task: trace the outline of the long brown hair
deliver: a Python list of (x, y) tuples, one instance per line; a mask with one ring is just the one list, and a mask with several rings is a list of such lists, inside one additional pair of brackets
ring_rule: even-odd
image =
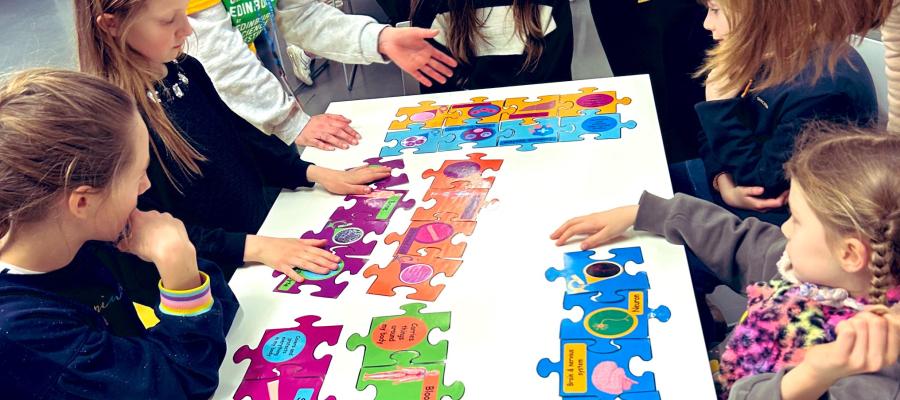
[(851, 45), (849, 39), (851, 35), (865, 36), (869, 30), (882, 26), (893, 7), (893, 0), (717, 0), (731, 25), (731, 33), (710, 51), (708, 59), (697, 75), (702, 77), (716, 67), (718, 75), (727, 78), (724, 90), (738, 90), (754, 79), (753, 90), (757, 91), (794, 81), (809, 64), (813, 62), (813, 73), (809, 83), (815, 82), (826, 72), (833, 73), (838, 62), (849, 53)]
[[(473, 0), (448, 0), (451, 29), (447, 33), (449, 42), (447, 46), (453, 56), (463, 63), (469, 64), (471, 59), (476, 58), (473, 49), (476, 42), (485, 40), (481, 30), (484, 25), (484, 21), (479, 20)], [(537, 66), (544, 49), (544, 33), (541, 18), (541, 12), (540, 5), (530, 0), (513, 0), (513, 12), (516, 34), (525, 44), (525, 60), (519, 72), (533, 71)], [(418, 3), (426, 0), (413, 0), (411, 8), (415, 13)]]
[(786, 165), (786, 174), (801, 186), (813, 211), (822, 222), (830, 239), (849, 236), (858, 237), (869, 243), (872, 252), (869, 267), (873, 275), (869, 298), (871, 304), (885, 304), (885, 291), (891, 286), (900, 283), (900, 172), (900, 135), (858, 128), (817, 123), (808, 126), (806, 132), (798, 140), (793, 158)]
[(111, 83), (83, 73), (48, 69), (32, 69), (6, 76), (0, 84), (0, 237), (4, 236), (18, 223), (32, 222), (43, 218), (56, 201), (70, 190), (85, 185), (98, 189), (107, 189), (116, 174), (132, 157), (127, 135), (132, 131), (131, 126), (136, 110), (132, 97)]
[[(78, 43), (78, 57), (81, 70), (101, 77), (117, 85), (133, 96), (140, 111), (163, 144), (166, 152), (175, 162), (185, 177), (200, 175), (200, 162), (206, 160), (185, 138), (171, 122), (160, 104), (149, 97), (148, 92), (154, 90), (155, 77), (152, 67), (145, 58), (127, 45), (126, 39), (137, 17), (147, 0), (74, 0)], [(110, 14), (118, 18), (120, 26), (120, 34), (116, 37), (108, 33), (98, 25), (97, 18), (104, 14)], [(176, 188), (180, 187), (163, 161), (162, 153), (151, 140), (151, 148), (158, 159), (166, 175)]]

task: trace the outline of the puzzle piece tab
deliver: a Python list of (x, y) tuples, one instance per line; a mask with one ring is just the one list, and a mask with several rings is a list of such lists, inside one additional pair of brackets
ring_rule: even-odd
[(419, 363), (441, 362), (446, 359), (448, 351), (448, 342), (444, 340), (432, 345), (428, 340), (428, 335), (432, 329), (438, 329), (446, 332), (450, 327), (450, 312), (420, 313), (427, 306), (422, 303), (410, 303), (400, 307), (406, 313), (396, 316), (386, 316), (373, 318), (368, 336), (364, 337), (356, 333), (350, 336), (347, 341), (347, 349), (352, 351), (359, 347), (366, 347), (362, 367), (392, 366), (397, 362), (390, 357), (394, 353), (402, 351), (414, 351), (419, 353), (414, 362)]
[[(501, 123), (501, 133), (499, 141), (499, 146), (519, 146), (518, 151), (532, 151), (536, 149), (536, 144), (557, 142), (560, 134), (565, 128), (559, 125), (559, 118), (555, 117), (549, 117), (547, 118), (537, 118), (535, 124), (525, 124), (524, 120), (508, 121)], [(565, 129), (574, 129), (574, 125), (569, 124)]]
[(444, 361), (425, 363), (420, 363), (415, 352), (404, 351), (392, 355), (392, 365), (362, 368), (360, 372), (357, 383), (357, 389), (362, 391), (368, 386), (375, 386), (377, 391), (375, 400), (426, 399), (438, 400), (447, 397), (456, 400), (462, 399), (465, 389), (463, 383), (458, 381), (446, 387), (443, 382), (445, 367)]
[(367, 194), (361, 195), (349, 195), (344, 198), (348, 201), (355, 201), (355, 203), (351, 208), (339, 207), (332, 215), (330, 220), (334, 221), (341, 220), (348, 220), (353, 221), (360, 219), (367, 221), (388, 221), (391, 217), (396, 209), (410, 209), (415, 206), (416, 201), (411, 199), (403, 200), (409, 192), (405, 190), (386, 189), (384, 190), (374, 190)]
[(343, 326), (315, 326), (314, 323), (321, 319), (317, 316), (312, 315), (296, 318), (297, 326), (288, 328), (267, 329), (264, 333), (258, 347), (252, 350), (247, 344), (238, 349), (233, 356), (233, 361), (238, 364), (244, 360), (249, 360), (250, 364), (245, 375), (245, 379), (265, 379), (277, 377), (276, 369), (283, 366), (292, 365), (291, 374), (295, 376), (312, 377), (325, 377), (332, 358), (331, 354), (324, 356), (320, 359), (314, 356), (315, 349), (321, 344), (336, 345)]
[[(323, 377), (308, 377), (296, 374), (297, 365), (289, 365), (272, 370), (277, 376), (273, 378), (247, 379), (241, 382), (232, 399), (237, 400), (247, 398), (254, 400), (289, 399), (296, 400), (318, 400), (323, 382)], [(329, 396), (324, 400), (335, 400), (335, 396)]]
[(418, 106), (410, 107), (400, 107), (396, 115), (398, 117), (406, 117), (402, 119), (393, 121), (389, 126), (389, 130), (401, 130), (409, 128), (412, 124), (421, 124), (426, 128), (441, 128), (449, 111), (449, 107), (445, 105), (436, 105), (434, 101), (421, 101)]
[(438, 147), (439, 152), (462, 150), (461, 144), (468, 143), (475, 143), (474, 148), (491, 148), (497, 146), (499, 135), (499, 128), (497, 123), (479, 123), (477, 119), (468, 119), (463, 125), (448, 127), (444, 127), (442, 139)]
[(652, 357), (649, 339), (615, 340), (615, 350), (610, 351), (605, 347), (597, 348), (595, 340), (562, 340), (560, 346), (560, 362), (553, 362), (545, 358), (538, 363), (537, 370), (539, 375), (546, 378), (554, 371), (560, 375), (560, 384), (559, 395), (565, 398), (572, 398), (614, 400), (626, 395), (639, 396), (659, 396), (656, 391), (655, 376), (651, 371), (639, 376), (634, 375), (630, 370), (629, 365), (632, 358), (637, 357), (645, 361), (650, 361)]
[(461, 258), (465, 250), (466, 243), (462, 242), (454, 244), (452, 240), (458, 234), (472, 235), (477, 223), (469, 221), (452, 221), (453, 215), (440, 215), (441, 220), (419, 221), (411, 221), (407, 230), (404, 234), (392, 233), (387, 235), (384, 242), (387, 244), (400, 243), (394, 255), (419, 255), (418, 251), (427, 248), (434, 248), (442, 250), (442, 257), (449, 258)]
[[(564, 308), (570, 310), (579, 306), (585, 313), (580, 321), (562, 320), (560, 328), (560, 339), (644, 339), (649, 338), (649, 319), (655, 319), (665, 323), (671, 316), (670, 310), (664, 306), (653, 309), (648, 307), (647, 290), (628, 290), (623, 301), (607, 303), (600, 303), (594, 299), (595, 293), (564, 294)], [(603, 346), (602, 342), (598, 341), (598, 346)]]
[(560, 97), (560, 105), (558, 113), (559, 117), (573, 117), (580, 116), (582, 111), (587, 110), (596, 110), (598, 114), (605, 114), (618, 113), (618, 104), (627, 105), (631, 103), (631, 99), (627, 97), (618, 99), (616, 91), (607, 91), (597, 92), (597, 88), (581, 88), (579, 93), (562, 95)]
[(338, 264), (338, 268), (331, 272), (326, 274), (319, 274), (297, 268), (294, 269), (306, 280), (299, 283), (277, 270), (273, 271), (272, 276), (277, 277), (281, 276), (283, 279), (273, 291), (281, 293), (297, 294), (301, 292), (301, 286), (318, 286), (320, 290), (311, 294), (312, 296), (328, 298), (337, 298), (349, 284), (348, 282), (336, 282), (337, 276), (346, 271), (353, 275), (357, 274), (366, 263), (366, 259), (353, 258), (346, 255), (347, 249), (343, 247), (339, 247), (332, 250), (341, 260)]
[(592, 250), (566, 253), (564, 257), (564, 265), (562, 269), (549, 268), (545, 273), (547, 280), (552, 282), (560, 278), (565, 278), (567, 292), (572, 294), (589, 292), (593, 293), (600, 292), (599, 302), (622, 301), (621, 295), (616, 293), (624, 289), (650, 289), (649, 282), (646, 272), (639, 272), (634, 275), (628, 274), (625, 270), (626, 263), (631, 262), (638, 264), (644, 263), (640, 247), (628, 247), (608, 250), (614, 256), (606, 260), (598, 260), (590, 257), (596, 253)]
[(484, 177), (484, 172), (488, 170), (499, 171), (503, 161), (499, 159), (489, 160), (482, 160), (487, 155), (483, 153), (472, 153), (467, 155), (469, 160), (448, 160), (444, 161), (440, 169), (436, 171), (432, 169), (425, 171), (422, 175), (422, 179), (434, 178), (429, 190), (442, 189), (453, 189), (458, 188), (453, 182), (464, 181), (467, 188), (478, 189), (488, 189), (493, 185), (494, 177)]
[(430, 280), (439, 273), (449, 277), (453, 276), (461, 265), (462, 260), (456, 260), (440, 258), (437, 251), (433, 249), (426, 249), (426, 256), (419, 256), (401, 255), (395, 257), (387, 266), (383, 268), (376, 264), (367, 268), (363, 275), (367, 278), (376, 275), (376, 279), (369, 288), (368, 293), (385, 296), (395, 296), (394, 288), (405, 287), (413, 288), (417, 291), (405, 297), (409, 299), (428, 301), (435, 301), (444, 288), (443, 284), (432, 286)]
[(559, 142), (582, 141), (584, 136), (594, 136), (595, 140), (617, 139), (621, 138), (623, 128), (633, 129), (638, 125), (633, 121), (621, 122), (621, 114), (601, 114), (596, 110), (582, 110), (580, 116), (574, 117), (560, 117), (560, 124), (565, 131), (560, 133), (559, 138)]
[(406, 130), (394, 131), (387, 132), (385, 139), (385, 143), (391, 143), (396, 140), (396, 144), (392, 147), (388, 146), (381, 147), (380, 157), (393, 156), (401, 156), (403, 149), (416, 148), (415, 154), (434, 153), (438, 151), (438, 147), (442, 137), (442, 130), (440, 127), (434, 128), (424, 128), (421, 123), (415, 123), (409, 125)]
[[(461, 188), (459, 189), (443, 189), (429, 190), (425, 195), (423, 200), (436, 200), (436, 204), (430, 208), (425, 208), (421, 207), (415, 210), (412, 219), (414, 221), (433, 221), (441, 218), (442, 215), (452, 215), (451, 221), (476, 221), (478, 215), (481, 210), (497, 200), (487, 200), (488, 189), (481, 189)], [(454, 182), (458, 186), (465, 186), (464, 182)]]

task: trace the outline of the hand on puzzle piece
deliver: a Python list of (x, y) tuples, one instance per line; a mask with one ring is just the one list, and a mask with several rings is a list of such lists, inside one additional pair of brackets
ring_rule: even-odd
[(431, 330), (438, 329), (445, 332), (449, 330), (451, 316), (450, 312), (420, 313), (427, 305), (420, 303), (409, 303), (400, 307), (406, 312), (401, 315), (376, 317), (372, 319), (369, 335), (364, 337), (356, 333), (350, 336), (347, 341), (347, 349), (352, 351), (360, 347), (365, 347), (362, 367), (390, 366), (396, 364), (391, 355), (400, 351), (415, 351), (419, 355), (415, 361), (419, 363), (441, 362), (447, 358), (449, 343), (445, 340), (432, 345), (428, 340), (428, 336)]
[(595, 110), (600, 114), (607, 114), (618, 113), (618, 104), (627, 105), (631, 103), (631, 98), (625, 97), (618, 100), (616, 91), (609, 91), (597, 92), (597, 88), (581, 88), (579, 93), (562, 95), (560, 97), (560, 103), (558, 113), (559, 117), (573, 117), (580, 116), (583, 110)]
[(608, 250), (614, 256), (606, 260), (598, 260), (590, 257), (596, 254), (593, 250), (566, 253), (564, 257), (564, 265), (562, 269), (549, 268), (545, 273), (547, 280), (551, 282), (563, 277), (566, 282), (566, 291), (573, 294), (589, 292), (594, 293), (600, 292), (597, 302), (623, 301), (622, 295), (615, 292), (630, 289), (650, 289), (649, 282), (646, 272), (642, 272), (632, 275), (627, 273), (625, 266), (629, 261), (638, 264), (644, 263), (640, 247), (627, 247)]
[(459, 187), (454, 185), (454, 182), (463, 181), (467, 183), (467, 188), (478, 189), (488, 189), (493, 185), (494, 177), (485, 177), (484, 174), (487, 170), (499, 171), (503, 161), (498, 159), (488, 160), (481, 159), (487, 154), (481, 153), (472, 153), (467, 155), (469, 160), (448, 160), (444, 161), (440, 169), (436, 171), (432, 169), (426, 170), (422, 175), (422, 179), (434, 178), (428, 190), (447, 189), (453, 189)]
[[(496, 199), (488, 200), (487, 195), (490, 189), (474, 189), (468, 188), (466, 182), (458, 181), (453, 183), (456, 188), (450, 189), (439, 189), (429, 190), (422, 199), (426, 201), (435, 200), (435, 205), (427, 209), (423, 207), (416, 209), (412, 217), (412, 221), (432, 221), (442, 219), (453, 221), (476, 221), (481, 210), (497, 201)], [(450, 219), (442, 218), (442, 215), (453, 215)]]
[(434, 153), (438, 151), (438, 147), (442, 139), (443, 134), (441, 128), (424, 128), (420, 122), (415, 124), (410, 124), (406, 130), (398, 131), (391, 131), (386, 134), (385, 143), (391, 144), (394, 141), (398, 142), (392, 147), (388, 145), (381, 148), (380, 157), (395, 156), (401, 156), (403, 150), (413, 148), (416, 150), (414, 154)]
[(563, 304), (566, 311), (578, 306), (584, 313), (580, 321), (562, 320), (560, 327), (560, 339), (591, 339), (595, 338), (610, 339), (642, 339), (649, 338), (649, 319), (656, 319), (661, 322), (667, 322), (671, 315), (668, 308), (662, 305), (654, 309), (647, 306), (649, 302), (646, 289), (644, 290), (625, 290), (623, 294), (625, 301), (601, 303), (595, 300), (595, 293), (565, 294)]
[[(375, 190), (385, 190), (410, 183), (408, 177), (404, 172), (396, 176), (392, 175), (376, 181), (370, 185)], [(380, 157), (374, 157), (364, 160), (365, 163), (370, 166), (382, 166), (390, 168), (392, 171), (399, 171), (405, 169), (405, 162), (401, 159), (396, 159), (387, 161)]]
[(376, 275), (376, 279), (369, 288), (368, 293), (385, 296), (396, 296), (394, 288), (401, 287), (413, 288), (415, 292), (406, 296), (407, 299), (426, 301), (435, 301), (445, 287), (443, 284), (432, 286), (430, 280), (438, 274), (443, 274), (448, 277), (452, 277), (461, 265), (463, 260), (456, 260), (440, 258), (440, 251), (436, 249), (425, 249), (426, 256), (399, 255), (394, 257), (392, 261), (385, 267), (376, 264), (367, 268), (363, 274), (367, 278)]
[(441, 219), (426, 221), (411, 221), (407, 231), (401, 234), (393, 233), (387, 235), (384, 242), (387, 244), (400, 243), (394, 255), (419, 255), (418, 251), (427, 248), (435, 248), (441, 250), (442, 257), (449, 258), (461, 258), (466, 248), (466, 242), (453, 243), (453, 238), (460, 233), (470, 236), (475, 228), (477, 222), (465, 221), (452, 221), (454, 215), (442, 214), (435, 217)]
[(443, 128), (444, 120), (450, 112), (450, 108), (445, 105), (436, 105), (434, 101), (421, 101), (418, 106), (410, 107), (401, 107), (396, 114), (397, 117), (406, 117), (402, 119), (393, 121), (389, 126), (389, 130), (394, 131), (407, 129), (414, 124), (419, 124), (425, 128)]
[(405, 351), (392, 354), (391, 365), (362, 368), (358, 377), (357, 389), (361, 391), (370, 385), (375, 386), (377, 392), (375, 400), (426, 399), (442, 399), (446, 397), (456, 400), (462, 399), (465, 389), (463, 383), (458, 381), (446, 387), (443, 382), (445, 363), (442, 361), (426, 363), (420, 363), (416, 352)]
[(416, 203), (413, 199), (403, 200), (409, 192), (406, 190), (386, 189), (384, 190), (374, 190), (370, 193), (365, 195), (349, 195), (344, 198), (348, 201), (354, 201), (354, 205), (350, 208), (340, 207), (332, 214), (330, 220), (334, 221), (338, 220), (361, 221), (381, 221), (385, 222), (389, 221), (394, 212), (397, 208), (404, 209), (411, 209)]
[(317, 359), (314, 355), (316, 348), (323, 343), (332, 346), (336, 346), (343, 326), (317, 326), (313, 324), (321, 319), (317, 316), (312, 315), (296, 318), (297, 326), (287, 328), (267, 329), (264, 333), (257, 348), (251, 348), (247, 345), (240, 347), (233, 356), (233, 361), (238, 364), (248, 359), (250, 363), (244, 379), (263, 379), (274, 378), (278, 376), (274, 371), (288, 365), (293, 365), (291, 371), (294, 376), (315, 377), (325, 377), (330, 365), (332, 355), (327, 355)]
[(328, 241), (324, 241), (314, 237), (304, 237), (300, 239), (286, 238), (278, 238), (254, 235), (246, 235), (244, 260), (248, 262), (258, 262), (266, 265), (289, 276), (294, 280), (302, 277), (293, 269), (298, 268), (324, 274), (337, 268), (339, 259), (329, 251), (330, 247)]
[(320, 167), (312, 164), (307, 171), (307, 177), (309, 181), (317, 183), (326, 189), (329, 193), (342, 195), (355, 194), (366, 194), (373, 190), (367, 185), (391, 176), (391, 169), (383, 166), (373, 166), (369, 165), (357, 167), (344, 171), (336, 170)]
[(570, 124), (564, 127), (560, 125), (558, 117), (536, 118), (534, 124), (526, 124), (524, 120), (506, 121), (501, 123), (500, 132), (499, 146), (519, 146), (518, 151), (532, 151), (536, 149), (535, 145), (543, 143), (553, 143), (558, 142), (559, 135), (566, 131), (566, 129), (573, 130), (575, 126)]
[(479, 123), (496, 123), (500, 121), (504, 107), (504, 100), (490, 100), (486, 97), (473, 97), (469, 103), (455, 104), (451, 106), (451, 112), (444, 121), (444, 128), (465, 125), (467, 120), (474, 119)]
[[(236, 400), (248, 398), (252, 400), (318, 400), (323, 383), (323, 377), (309, 377), (295, 374), (298, 366), (292, 365), (275, 368), (276, 377), (271, 377), (255, 379), (247, 378), (241, 382), (233, 397)], [(336, 400), (335, 396), (329, 396), (323, 400)]]
[(336, 282), (337, 276), (346, 271), (353, 275), (357, 274), (366, 263), (365, 259), (348, 257), (345, 253), (348, 251), (346, 247), (337, 247), (332, 249), (335, 255), (339, 257), (338, 267), (333, 271), (323, 274), (318, 274), (298, 269), (294, 270), (303, 279), (299, 281), (284, 275), (278, 271), (273, 271), (273, 277), (283, 276), (283, 279), (273, 291), (275, 292), (295, 294), (301, 293), (301, 286), (306, 286), (311, 285), (319, 287), (319, 290), (311, 294), (312, 296), (328, 298), (337, 298), (343, 291), (348, 286), (348, 282)]
[(365, 236), (370, 233), (382, 234), (389, 222), (375, 221), (342, 221), (330, 221), (321, 232), (308, 231), (301, 236), (302, 239), (313, 239), (326, 240), (325, 248), (330, 249), (337, 247), (347, 247), (345, 255), (352, 256), (364, 257), (371, 254), (376, 245), (376, 241), (364, 242)]
[(468, 119), (463, 125), (443, 128), (443, 133), (441, 141), (438, 147), (439, 152), (462, 150), (461, 144), (468, 143), (475, 143), (474, 148), (490, 148), (497, 147), (499, 135), (499, 127), (498, 123), (479, 123), (477, 119)]
[(588, 339), (586, 340), (562, 340), (560, 344), (560, 362), (553, 362), (545, 358), (538, 363), (537, 370), (538, 374), (545, 378), (555, 371), (560, 375), (559, 395), (567, 399), (572, 398), (614, 400), (628, 394), (656, 392), (655, 376), (651, 371), (639, 376), (634, 375), (630, 370), (631, 359), (636, 357), (649, 362), (652, 358), (650, 339), (619, 340), (599, 347), (601, 340)]
[(595, 247), (621, 236), (631, 227), (635, 224), (638, 210), (638, 205), (630, 205), (590, 214), (569, 219), (553, 232), (550, 237), (558, 247), (566, 244), (577, 235), (590, 235), (579, 245), (582, 250)]
[(536, 119), (541, 118), (556, 118), (558, 115), (558, 111), (560, 104), (560, 95), (543, 95), (538, 97), (538, 100), (532, 101), (525, 97), (507, 98), (504, 103), (505, 108), (515, 111), (504, 115), (503, 120), (511, 121), (512, 120), (522, 120), (524, 125), (533, 125), (537, 123)]
[(633, 121), (621, 122), (621, 114), (601, 114), (596, 110), (582, 110), (580, 116), (572, 117), (560, 117), (561, 132), (558, 141), (563, 142), (582, 141), (584, 136), (594, 136), (595, 140), (618, 139), (622, 137), (622, 128), (634, 129), (638, 125)]

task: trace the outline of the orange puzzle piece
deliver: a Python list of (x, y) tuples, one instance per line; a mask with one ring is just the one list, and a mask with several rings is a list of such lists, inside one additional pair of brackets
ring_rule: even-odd
[(449, 189), (443, 189), (429, 190), (422, 200), (426, 201), (434, 199), (438, 202), (432, 207), (427, 209), (423, 207), (416, 209), (411, 220), (418, 221), (425, 221), (434, 220), (440, 215), (455, 215), (453, 220), (462, 221), (476, 221), (480, 210), (497, 201), (495, 200), (487, 200), (487, 196), (489, 189), (473, 188), (467, 188), (465, 182), (456, 181), (452, 184), (464, 187)]
[(408, 129), (410, 124), (418, 123), (422, 123), (424, 128), (443, 128), (444, 119), (448, 116), (449, 111), (449, 107), (445, 105), (436, 105), (434, 101), (419, 101), (419, 106), (399, 108), (396, 114), (397, 117), (406, 117), (405, 119), (392, 121), (389, 126), (389, 130), (404, 130)]
[(616, 91), (610, 91), (596, 92), (597, 88), (581, 88), (580, 93), (563, 95), (560, 96), (560, 106), (558, 112), (559, 117), (577, 117), (582, 115), (581, 110), (597, 110), (597, 114), (609, 114), (618, 112), (618, 104), (627, 105), (631, 103), (631, 99), (627, 97), (618, 100)]
[(440, 215), (438, 220), (434, 219), (427, 221), (412, 221), (406, 232), (402, 234), (394, 233), (389, 234), (385, 239), (385, 244), (400, 243), (394, 255), (419, 255), (418, 251), (427, 248), (435, 248), (442, 250), (441, 257), (450, 258), (461, 258), (465, 250), (466, 242), (461, 242), (456, 244), (452, 243), (453, 237), (460, 233), (471, 235), (477, 223), (469, 221), (451, 221), (451, 215)]
[(538, 96), (538, 101), (532, 101), (525, 97), (511, 98), (507, 98), (504, 104), (507, 109), (514, 108), (514, 112), (510, 113), (503, 118), (505, 120), (523, 120), (522, 125), (532, 125), (536, 124), (535, 118), (544, 118), (557, 117), (559, 108), (561, 104), (559, 95), (546, 95)]
[(423, 179), (431, 177), (435, 178), (430, 187), (430, 191), (441, 189), (455, 189), (462, 188), (453, 182), (465, 182), (465, 187), (473, 189), (486, 189), (492, 186), (494, 179), (493, 177), (484, 177), (483, 173), (487, 170), (499, 171), (503, 161), (498, 159), (494, 160), (481, 160), (487, 154), (481, 153), (471, 153), (468, 160), (445, 160), (440, 169), (436, 171), (432, 169), (425, 171), (422, 175)]
[(383, 268), (376, 264), (369, 267), (363, 272), (364, 277), (376, 276), (376, 279), (369, 288), (368, 293), (385, 296), (396, 296), (394, 289), (398, 287), (407, 287), (412, 288), (417, 291), (410, 294), (405, 298), (426, 301), (435, 301), (446, 285), (442, 284), (432, 286), (430, 280), (438, 274), (443, 274), (448, 277), (453, 276), (460, 267), (462, 260), (456, 260), (440, 258), (436, 249), (426, 249), (426, 256), (398, 255), (387, 266)]
[(451, 110), (444, 122), (444, 127), (466, 125), (468, 120), (475, 119), (480, 123), (495, 123), (500, 121), (502, 116), (507, 110), (504, 106), (504, 100), (490, 100), (486, 97), (473, 97), (470, 103), (455, 104), (451, 106)]

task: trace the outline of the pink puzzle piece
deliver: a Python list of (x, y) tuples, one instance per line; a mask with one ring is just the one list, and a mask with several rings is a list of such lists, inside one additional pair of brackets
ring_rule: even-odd
[(315, 349), (323, 343), (333, 346), (337, 344), (343, 326), (314, 326), (313, 324), (320, 320), (319, 316), (310, 315), (296, 318), (297, 326), (288, 328), (267, 329), (264, 333), (257, 348), (253, 349), (246, 345), (238, 349), (233, 356), (233, 361), (238, 364), (244, 360), (250, 360), (250, 364), (243, 380), (273, 379), (279, 376), (277, 370), (291, 364), (291, 376), (316, 377), (325, 377), (333, 356), (327, 355), (319, 359), (314, 356)]
[(318, 286), (320, 290), (311, 294), (312, 296), (328, 298), (337, 298), (348, 285), (348, 282), (336, 283), (336, 277), (346, 271), (351, 275), (357, 275), (365, 264), (367, 260), (363, 259), (348, 257), (346, 248), (342, 247), (338, 247), (333, 249), (334, 254), (341, 258), (338, 268), (330, 273), (326, 274), (318, 274), (303, 270), (296, 269), (305, 280), (299, 284), (279, 271), (273, 271), (273, 277), (284, 277), (278, 285), (273, 291), (280, 293), (298, 294), (302, 292), (301, 286)]
[[(323, 377), (313, 377), (297, 376), (293, 373), (303, 373), (296, 371), (298, 367), (292, 364), (273, 370), (277, 377), (244, 380), (235, 393), (233, 399), (238, 400), (249, 398), (253, 400), (318, 400), (323, 382)], [(329, 396), (324, 400), (335, 400), (335, 396)]]

